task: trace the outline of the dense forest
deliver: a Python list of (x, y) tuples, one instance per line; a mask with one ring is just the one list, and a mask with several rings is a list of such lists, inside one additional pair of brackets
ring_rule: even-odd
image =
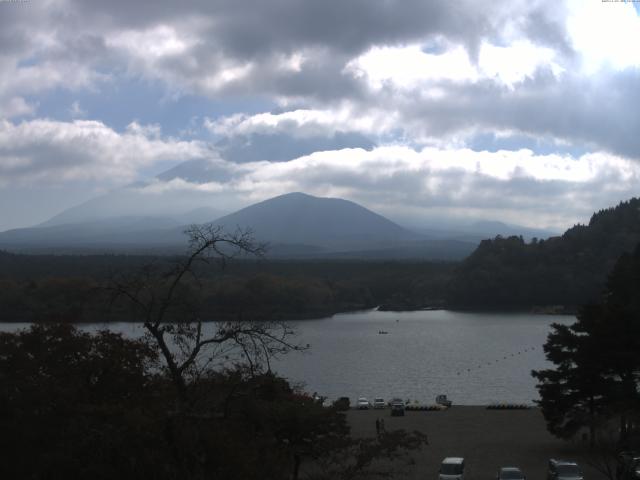
[[(445, 289), (455, 265), (447, 262), (355, 261), (338, 260), (324, 261), (282, 261), (241, 259), (222, 265), (214, 265), (198, 270), (199, 294), (203, 296), (201, 318), (208, 320), (235, 318), (293, 319), (320, 317), (338, 312), (369, 308), (386, 304), (400, 308), (441, 305), (445, 296)], [(73, 256), (25, 255), (0, 252), (0, 321), (37, 321), (101, 322), (129, 320), (128, 311), (117, 303), (112, 303), (109, 288), (111, 280), (120, 275), (152, 266), (160, 270), (169, 268), (179, 257), (166, 257), (107, 255)]]
[(520, 237), (497, 238), (482, 241), (474, 253), (462, 262), (457, 269), (448, 289), (448, 304), (460, 308), (526, 308), (555, 305), (569, 307), (597, 301), (603, 291), (608, 274), (619, 257), (626, 252), (631, 252), (640, 241), (640, 199), (634, 198), (615, 207), (599, 211), (592, 216), (588, 225), (576, 225), (565, 232), (562, 236), (541, 240), (533, 239), (528, 244)]

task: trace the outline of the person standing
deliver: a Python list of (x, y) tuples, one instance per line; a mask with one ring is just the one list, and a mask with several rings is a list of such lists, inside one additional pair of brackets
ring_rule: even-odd
[(376, 418), (375, 424), (376, 428), (376, 433), (379, 437), (381, 428), (381, 423), (379, 418)]

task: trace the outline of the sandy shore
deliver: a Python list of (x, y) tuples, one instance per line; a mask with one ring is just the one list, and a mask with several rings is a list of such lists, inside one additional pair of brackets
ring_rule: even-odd
[(572, 443), (559, 440), (547, 432), (543, 416), (538, 409), (522, 410), (488, 410), (484, 407), (455, 406), (448, 410), (440, 412), (406, 412), (405, 417), (390, 417), (390, 410), (352, 410), (347, 413), (353, 436), (375, 436), (375, 418), (384, 418), (386, 429), (418, 430), (428, 435), (430, 445), (413, 455), (416, 463), (405, 475), (396, 477), (406, 479), (437, 480), (437, 474), (440, 463), (445, 456), (463, 456), (467, 465), (465, 480), (493, 480), (500, 466), (516, 466), (522, 469), (528, 480), (546, 480), (548, 458), (558, 458), (577, 461), (581, 466), (585, 475), (585, 480), (600, 479), (605, 477), (585, 463), (584, 446), (577, 442)]

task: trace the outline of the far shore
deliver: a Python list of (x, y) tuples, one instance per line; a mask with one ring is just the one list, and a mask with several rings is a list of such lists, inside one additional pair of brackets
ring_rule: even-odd
[[(371, 311), (377, 311), (402, 314), (403, 313), (437, 311), (446, 310), (454, 312), (473, 313), (518, 314), (551, 315), (558, 315), (575, 316), (576, 310), (569, 307), (558, 306), (504, 309), (485, 309), (479, 308), (469, 309), (446, 306), (426, 306), (407, 308), (392, 308), (388, 306), (371, 305), (373, 306), (355, 306), (351, 308), (318, 310), (307, 312), (266, 317), (262, 318), (258, 315), (241, 315), (225, 313), (216, 314), (215, 319), (204, 319), (202, 323), (210, 323), (230, 321), (241, 319), (248, 319), (262, 321), (308, 321), (319, 320), (343, 314), (365, 313)], [(70, 324), (83, 325), (118, 323), (141, 323), (141, 320), (122, 318), (105, 318), (93, 321), (77, 321), (61, 322)], [(19, 323), (32, 324), (61, 323), (53, 320), (33, 321), (22, 318), (17, 318), (13, 320), (0, 319), (0, 323), (13, 324)]]

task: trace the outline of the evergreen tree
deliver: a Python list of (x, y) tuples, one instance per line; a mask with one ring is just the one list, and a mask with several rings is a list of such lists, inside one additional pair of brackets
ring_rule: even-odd
[(597, 425), (614, 417), (620, 417), (620, 442), (626, 442), (630, 433), (628, 419), (639, 410), (638, 384), (640, 376), (640, 245), (633, 254), (625, 254), (618, 261), (609, 278), (602, 305), (592, 305), (581, 307), (575, 324), (568, 326), (555, 324), (544, 347), (547, 358), (556, 368), (531, 372), (539, 381), (538, 388), (541, 398), (539, 402), (550, 431), (560, 437), (567, 438), (573, 436), (582, 428), (589, 428), (592, 444)]

